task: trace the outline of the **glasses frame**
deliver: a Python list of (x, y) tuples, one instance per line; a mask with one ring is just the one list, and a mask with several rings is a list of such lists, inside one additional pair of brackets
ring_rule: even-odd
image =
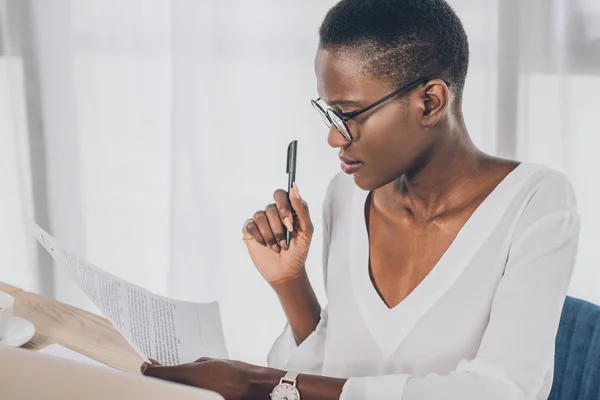
[[(355, 141), (347, 124), (347, 122), (372, 109), (392, 98), (416, 87), (435, 78), (420, 78), (404, 86), (363, 109), (347, 113), (341, 113), (328, 106), (328, 104), (325, 110), (318, 102), (321, 98), (314, 100), (311, 99), (311, 103), (313, 107), (318, 112), (329, 129), (333, 124), (340, 134), (349, 142)], [(444, 80), (443, 81), (449, 88), (452, 84)], [(338, 123), (342, 124), (342, 128), (333, 120), (337, 117)], [(329, 113), (333, 114), (333, 118)]]

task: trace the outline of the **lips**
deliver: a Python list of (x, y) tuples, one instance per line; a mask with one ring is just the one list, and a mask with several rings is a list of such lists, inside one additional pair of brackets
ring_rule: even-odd
[(341, 155), (339, 156), (341, 163), (341, 168), (345, 173), (349, 174), (353, 174), (362, 166), (362, 162)]

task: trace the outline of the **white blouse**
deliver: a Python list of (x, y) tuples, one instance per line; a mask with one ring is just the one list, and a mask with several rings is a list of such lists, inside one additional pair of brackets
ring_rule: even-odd
[(552, 384), (555, 339), (562, 308), (573, 269), (577, 249), (580, 221), (572, 188), (566, 177), (558, 172), (539, 165), (522, 163), (510, 173), (480, 205), (459, 232), (456, 238), (426, 278), (399, 304), (391, 309), (381, 300), (370, 279), (368, 269), (369, 243), (364, 216), (364, 208), (368, 193), (357, 188), (351, 176), (339, 174), (330, 182), (324, 205), (324, 274), (328, 305), (323, 309), (320, 322), (313, 333), (298, 347), (289, 326), (278, 337), (268, 357), (269, 365), (280, 369), (348, 379), (343, 389), (341, 400), (370, 399), (401, 399), (522, 400), (547, 399)]

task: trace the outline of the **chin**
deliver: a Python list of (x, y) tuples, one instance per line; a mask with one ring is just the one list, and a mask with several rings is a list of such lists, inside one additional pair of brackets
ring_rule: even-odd
[(374, 180), (373, 177), (365, 176), (364, 174), (356, 173), (353, 176), (355, 184), (362, 190), (367, 191), (372, 191), (376, 189), (382, 185), (377, 185)]

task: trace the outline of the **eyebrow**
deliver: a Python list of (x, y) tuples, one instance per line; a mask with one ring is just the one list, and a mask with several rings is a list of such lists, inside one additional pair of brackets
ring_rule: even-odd
[(340, 100), (335, 100), (331, 102), (327, 102), (327, 104), (331, 106), (350, 105), (354, 105), (359, 103), (359, 101), (353, 100), (347, 100), (344, 99)]

